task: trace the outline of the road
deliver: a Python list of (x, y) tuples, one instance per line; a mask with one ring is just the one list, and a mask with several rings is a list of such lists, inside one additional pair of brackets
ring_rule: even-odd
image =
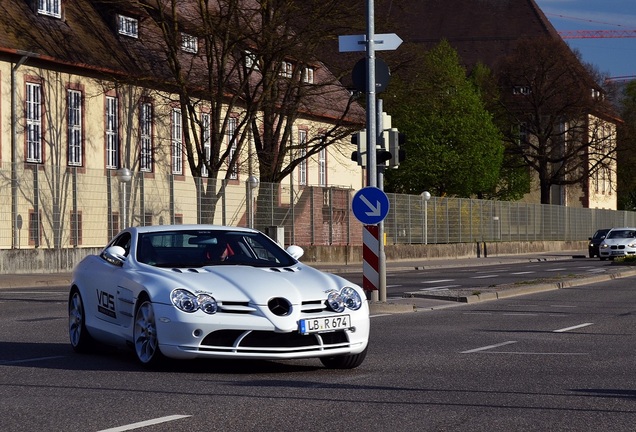
[[(611, 262), (588, 258), (566, 258), (557, 260), (541, 261), (512, 262), (504, 264), (486, 265), (475, 264), (470, 266), (430, 268), (401, 267), (397, 270), (387, 269), (387, 298), (403, 297), (406, 292), (421, 291), (433, 293), (447, 289), (463, 289), (472, 288), (476, 290), (493, 285), (520, 284), (528, 284), (532, 282), (550, 280), (558, 280), (575, 275), (582, 276), (597, 275), (609, 272), (613, 268)], [(340, 274), (356, 283), (362, 283), (362, 271), (355, 271)]]
[(406, 430), (431, 431), (576, 431), (599, 430), (632, 431), (636, 422), (636, 377), (633, 371), (636, 318), (636, 293), (632, 278), (484, 303), (464, 305), (427, 312), (372, 316), (371, 350), (363, 366), (351, 371), (329, 371), (316, 360), (281, 362), (175, 362), (160, 371), (148, 371), (136, 364), (130, 352), (105, 349), (93, 355), (77, 355), (69, 347), (66, 331), (66, 289), (56, 288), (0, 290), (0, 431), (111, 431), (120, 430), (163, 431), (383, 431)]

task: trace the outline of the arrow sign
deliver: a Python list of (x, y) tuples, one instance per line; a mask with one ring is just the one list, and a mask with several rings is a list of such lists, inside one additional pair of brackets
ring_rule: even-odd
[(355, 217), (364, 224), (369, 225), (374, 225), (383, 221), (386, 217), (388, 213), (390, 205), (387, 195), (380, 189), (375, 187), (365, 187), (357, 192), (354, 196), (352, 202), (352, 209)]
[[(347, 52), (366, 51), (367, 42), (366, 35), (344, 35), (338, 37), (339, 41), (339, 52)], [(398, 48), (403, 41), (397, 34), (392, 33), (388, 34), (374, 34), (374, 48), (376, 51), (381, 50), (394, 50)]]

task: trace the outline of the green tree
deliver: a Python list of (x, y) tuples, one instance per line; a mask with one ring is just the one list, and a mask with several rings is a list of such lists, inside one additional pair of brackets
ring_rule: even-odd
[(476, 88), (466, 76), (466, 71), (460, 64), (459, 56), (447, 41), (442, 41), (438, 46), (423, 55), (416, 70), (394, 78), (385, 101), (386, 110), (391, 113), (393, 125), (408, 136), (405, 148), (408, 158), (395, 170), (389, 170), (386, 174), (386, 190), (399, 193), (420, 193), (426, 189), (437, 196), (449, 195), (467, 197), (475, 195), (482, 196), (485, 192), (494, 190), (498, 182), (503, 155), (503, 144), (499, 133)]
[[(510, 201), (519, 200), (526, 194), (530, 192), (531, 180), (530, 171), (523, 159), (508, 145), (504, 142), (504, 150), (503, 163), (500, 172), (500, 177), (495, 188), (483, 194), (483, 198), (490, 199), (496, 199)], [(501, 113), (500, 94), (496, 79), (493, 75), (491, 70), (485, 65), (478, 63), (471, 71), (470, 78), (485, 103), (486, 109), (493, 114), (495, 121), (504, 117)], [(510, 125), (504, 125), (498, 124), (499, 130), (509, 129)], [(496, 114), (500, 111), (500, 115)]]

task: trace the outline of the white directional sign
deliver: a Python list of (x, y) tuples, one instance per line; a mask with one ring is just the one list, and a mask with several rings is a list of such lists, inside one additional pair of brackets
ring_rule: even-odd
[[(366, 47), (367, 43), (366, 39), (366, 35), (345, 35), (343, 36), (339, 36), (339, 52), (349, 52), (366, 51)], [(374, 46), (375, 50), (394, 50), (398, 48), (403, 41), (400, 37), (393, 33), (388, 34), (374, 34)]]

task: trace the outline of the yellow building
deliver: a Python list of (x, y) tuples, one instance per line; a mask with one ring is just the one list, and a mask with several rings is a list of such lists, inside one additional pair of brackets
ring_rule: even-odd
[[(184, 31), (179, 34), (178, 56), (194, 65), (184, 87), (175, 84), (160, 47), (164, 46), (144, 13), (125, 2), (105, 8), (102, 2), (88, 0), (7, 1), (0, 4), (0, 21), (4, 30), (0, 37), (0, 173), (3, 183), (0, 195), (0, 248), (99, 246), (125, 225), (211, 222), (230, 225), (251, 224), (248, 213), (259, 191), (251, 188), (259, 176), (258, 147), (267, 130), (266, 112), (250, 112), (250, 104), (226, 94), (221, 106), (199, 89), (207, 63), (197, 38)], [(321, 104), (305, 107), (294, 113), (283, 136), (282, 170), (288, 167), (271, 196), (272, 214), (302, 199), (303, 189), (310, 185), (346, 190), (358, 189), (364, 184), (359, 166), (351, 160), (350, 132), (360, 128), (363, 111), (319, 62), (304, 64), (298, 79), (306, 89), (322, 87)], [(282, 61), (278, 78), (291, 80), (296, 72), (294, 61)], [(179, 90), (188, 89), (193, 93), (183, 105)], [(259, 61), (246, 49), (243, 60)], [(281, 224), (282, 218), (272, 216), (272, 225)], [(318, 100), (318, 90), (315, 95), (304, 104)], [(258, 73), (258, 64), (246, 65)], [(222, 146), (214, 150), (214, 137)], [(216, 119), (219, 105), (225, 111)], [(212, 162), (202, 163), (202, 155)]]

